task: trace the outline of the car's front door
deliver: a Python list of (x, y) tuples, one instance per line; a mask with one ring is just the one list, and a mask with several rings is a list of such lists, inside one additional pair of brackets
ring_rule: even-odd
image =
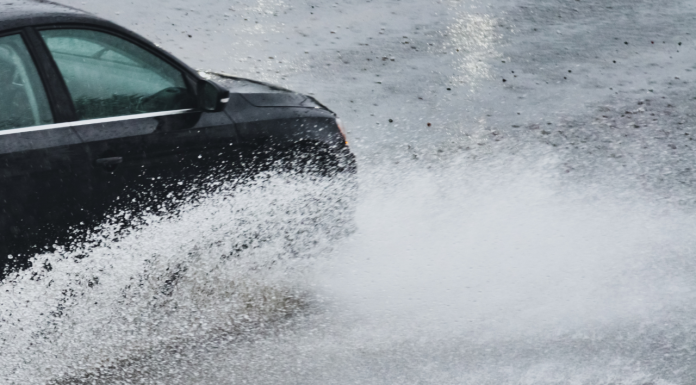
[(181, 192), (193, 177), (208, 172), (216, 160), (237, 137), (234, 124), (225, 112), (200, 112), (197, 108), (194, 77), (161, 56), (124, 37), (107, 31), (78, 28), (53, 28), (39, 31), (64, 80), (75, 108), (78, 121), (73, 128), (84, 144), (93, 166), (91, 173), (94, 212), (109, 214), (116, 206), (136, 208), (153, 196), (160, 198), (172, 192)]

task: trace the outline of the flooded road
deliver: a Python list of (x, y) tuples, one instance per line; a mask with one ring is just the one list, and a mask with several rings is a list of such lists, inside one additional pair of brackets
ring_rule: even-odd
[(690, 2), (563, 0), (501, 1), (348, 0), (322, 3), (282, 0), (108, 2), (62, 0), (64, 4), (86, 9), (146, 36), (193, 66), (270, 82), (314, 96), (337, 113), (347, 125), (351, 147), (358, 157), (360, 186), (354, 220), (347, 220), (336, 208), (345, 192), (340, 183), (274, 175), (241, 189), (193, 197), (178, 214), (154, 213), (138, 226), (125, 230), (106, 224), (76, 253), (37, 256), (54, 267), (51, 272), (23, 272), (0, 286), (0, 383), (22, 384), (692, 384), (696, 378), (696, 284), (694, 166), (696, 41), (693, 37), (696, 5)]

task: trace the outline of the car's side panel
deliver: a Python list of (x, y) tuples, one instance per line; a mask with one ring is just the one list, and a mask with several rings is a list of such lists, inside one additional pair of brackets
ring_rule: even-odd
[[(81, 142), (80, 138), (71, 127), (64, 127), (45, 129), (39, 126), (34, 129), (20, 129), (0, 131), (0, 154), (20, 153), (25, 151), (45, 149), (79, 144)], [(5, 168), (0, 171), (0, 175), (4, 175), (7, 173), (19, 172), (18, 168)]]
[(102, 122), (84, 125), (71, 127), (79, 136), (83, 142), (93, 142), (133, 136), (147, 135), (155, 132), (159, 124), (158, 119), (154, 118), (137, 118), (130, 120), (125, 124), (122, 122)]
[(190, 112), (142, 119), (133, 119), (79, 127), (79, 132), (93, 166), (87, 176), (93, 183), (94, 220), (98, 221), (116, 209), (140, 210), (145, 206), (152, 206), (160, 203), (168, 197), (178, 196), (197, 179), (208, 174), (212, 168), (228, 155), (229, 144), (236, 141), (237, 135), (232, 121), (223, 112), (217, 113)]
[(86, 171), (89, 167), (89, 160), (77, 135), (68, 127), (0, 135), (0, 264), (5, 265), (8, 261), (8, 254), (37, 251), (31, 246), (49, 244), (65, 233), (66, 228), (82, 221), (88, 199), (91, 194), (91, 181), (85, 178)]

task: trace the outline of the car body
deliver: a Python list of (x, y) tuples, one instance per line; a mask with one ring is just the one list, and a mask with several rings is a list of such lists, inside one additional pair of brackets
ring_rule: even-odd
[(298, 154), (316, 156), (322, 174), (355, 173), (355, 163), (336, 115), (313, 98), (259, 82), (220, 74), (207, 74), (196, 71), (144, 38), (120, 26), (79, 10), (49, 2), (20, 0), (0, 8), (0, 181), (0, 266), (23, 265), (32, 253), (65, 240), (67, 229), (98, 223), (109, 212), (146, 194), (162, 197), (185, 193), (182, 181), (193, 181), (212, 176), (253, 175), (279, 159), (289, 159)]

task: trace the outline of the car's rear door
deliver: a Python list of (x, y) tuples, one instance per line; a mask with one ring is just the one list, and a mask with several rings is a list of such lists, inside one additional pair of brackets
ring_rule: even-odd
[(90, 184), (85, 178), (89, 165), (87, 155), (79, 137), (65, 120), (66, 114), (52, 85), (57, 78), (44, 64), (35, 50), (29, 30), (20, 30), (0, 35), (0, 268), (9, 262), (8, 254), (13, 254), (16, 262), (19, 254), (28, 252), (31, 247), (49, 243), (66, 231), (67, 227), (80, 222), (83, 205), (90, 193)]
[(194, 177), (207, 174), (220, 160), (229, 156), (229, 144), (237, 139), (233, 121), (223, 112), (200, 112), (197, 108), (197, 99), (195, 95), (196, 79), (165, 56), (129, 38), (108, 30), (80, 27), (42, 28), (40, 34), (66, 84), (77, 115), (74, 129), (84, 143), (93, 165), (90, 175), (94, 206), (108, 214), (116, 206), (136, 208), (153, 196), (160, 198), (172, 192), (181, 192)]

